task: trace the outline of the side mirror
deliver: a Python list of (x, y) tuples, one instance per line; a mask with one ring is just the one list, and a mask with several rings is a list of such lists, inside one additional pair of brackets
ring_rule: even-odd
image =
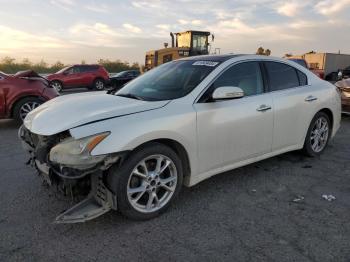
[(343, 79), (343, 74), (342, 70), (339, 70), (338, 73), (337, 77), (339, 81), (340, 80)]
[(223, 86), (224, 87), (219, 87), (215, 89), (212, 95), (212, 99), (214, 100), (218, 100), (231, 99), (240, 98), (244, 96), (244, 91), (240, 88), (239, 87)]

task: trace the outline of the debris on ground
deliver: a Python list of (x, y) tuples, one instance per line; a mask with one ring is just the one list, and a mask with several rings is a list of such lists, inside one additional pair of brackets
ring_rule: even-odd
[(299, 195), (291, 201), (295, 202), (299, 202), (305, 199), (305, 197), (300, 195)]
[(262, 170), (267, 171), (273, 171), (278, 169), (280, 167), (277, 166), (273, 166), (269, 168), (265, 168)]
[(336, 200), (336, 197), (332, 195), (328, 195), (324, 194), (323, 193), (322, 198), (328, 201), (331, 201)]
[(305, 165), (301, 167), (307, 169), (308, 168), (312, 168), (312, 165)]

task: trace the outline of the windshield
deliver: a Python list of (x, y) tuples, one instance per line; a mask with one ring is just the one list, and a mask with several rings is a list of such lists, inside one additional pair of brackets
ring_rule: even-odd
[(56, 72), (57, 74), (62, 73), (69, 68), (71, 67), (64, 67), (64, 68)]
[(220, 62), (208, 61), (187, 61), (183, 60), (181, 61), (175, 61), (164, 64), (150, 71), (130, 82), (119, 91), (116, 95), (130, 97), (150, 101), (170, 100), (182, 97), (186, 95), (194, 89)]

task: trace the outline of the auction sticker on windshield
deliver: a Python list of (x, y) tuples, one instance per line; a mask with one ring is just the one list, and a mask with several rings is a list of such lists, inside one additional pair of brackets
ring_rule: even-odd
[(214, 67), (219, 64), (219, 62), (209, 61), (197, 61), (195, 62), (191, 65), (200, 66), (205, 66)]

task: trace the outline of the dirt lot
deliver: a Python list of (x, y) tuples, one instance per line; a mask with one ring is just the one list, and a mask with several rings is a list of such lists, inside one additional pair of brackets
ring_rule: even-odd
[[(21, 147), (16, 134), (18, 126), (12, 121), (4, 120), (0, 122), (0, 261), (196, 261), (350, 261), (350, 117), (344, 116), (341, 129), (321, 158), (306, 158), (297, 153), (289, 153), (216, 176), (192, 188), (185, 188), (174, 206), (163, 216), (147, 222), (135, 222), (127, 220), (116, 212), (111, 212), (93, 221), (84, 224), (56, 225), (51, 223), (57, 214), (70, 206), (70, 201), (54, 194), (44, 186), (32, 168), (25, 166), (27, 158)], [(337, 199), (330, 202), (321, 198), (323, 194), (333, 194)], [(302, 200), (294, 202), (298, 198)]]

